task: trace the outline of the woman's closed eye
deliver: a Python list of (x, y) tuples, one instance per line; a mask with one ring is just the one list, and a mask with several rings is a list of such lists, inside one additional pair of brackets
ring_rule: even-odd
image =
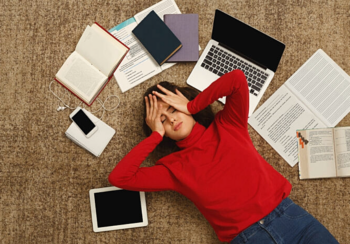
[[(161, 117), (161, 121), (163, 124), (166, 120), (166, 116), (162, 115)], [(171, 107), (171, 109), (172, 109), (170, 113), (173, 113), (177, 111), (175, 108)]]

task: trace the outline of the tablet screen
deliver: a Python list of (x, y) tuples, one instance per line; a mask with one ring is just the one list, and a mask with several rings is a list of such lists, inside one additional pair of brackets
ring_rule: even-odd
[(140, 194), (139, 192), (123, 190), (114, 190), (112, 191), (100, 192), (94, 193), (96, 211), (97, 223), (98, 228), (105, 227), (120, 225), (131, 224), (143, 222)]

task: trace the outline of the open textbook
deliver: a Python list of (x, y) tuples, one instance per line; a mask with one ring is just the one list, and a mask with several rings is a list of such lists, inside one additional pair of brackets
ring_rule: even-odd
[(160, 66), (158, 64), (147, 51), (138, 39), (132, 33), (132, 31), (153, 9), (159, 17), (164, 20), (164, 14), (181, 14), (179, 9), (174, 0), (164, 0), (144, 10), (133, 17), (116, 26), (109, 30), (109, 32), (128, 46), (131, 49), (114, 74), (116, 80), (122, 92), (124, 92), (132, 88), (157, 74), (170, 67), (177, 63), (166, 63)]
[(122, 43), (96, 22), (92, 26), (87, 26), (76, 47), (74, 52), (71, 54), (57, 73), (55, 80), (75, 95), (89, 106), (92, 104), (111, 78), (114, 72), (129, 50), (129, 48)]
[(112, 77), (114, 72), (129, 50), (129, 48), (122, 43), (96, 22), (92, 25), (86, 27), (73, 53), (71, 54), (57, 73), (55, 80), (70, 91), (89, 106), (91, 105)]
[(300, 179), (330, 178), (333, 177), (350, 177), (350, 127), (338, 127), (336, 128), (327, 128), (321, 129), (301, 130), (297, 131), (299, 159), (299, 175)]
[(350, 77), (323, 51), (319, 49), (261, 106), (252, 114), (248, 121), (251, 126), (286, 160), (289, 165), (294, 166), (298, 161), (297, 139), (295, 135), (296, 130), (331, 127), (335, 127), (350, 111)]

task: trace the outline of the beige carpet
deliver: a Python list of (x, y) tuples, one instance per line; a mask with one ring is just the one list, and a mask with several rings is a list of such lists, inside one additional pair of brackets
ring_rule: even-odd
[[(173, 81), (183, 86), (193, 67), (193, 63), (178, 64), (123, 94), (113, 78), (99, 97), (104, 99), (110, 94), (120, 95), (121, 102), (118, 110), (104, 113), (103, 120), (117, 130), (116, 134), (100, 158), (96, 158), (67, 139), (64, 133), (70, 124), (69, 109), (57, 113), (58, 101), (49, 91), (49, 85), (58, 70), (75, 47), (85, 27), (96, 21), (107, 29), (111, 28), (157, 2), (157, 0), (73, 1), (53, 1), (39, 0), (23, 1), (15, 0), (9, 1), (1, 0), (0, 5), (0, 201), (0, 243), (184, 243), (220, 243), (211, 227), (191, 202), (180, 194), (172, 192), (146, 193), (149, 227), (99, 233), (93, 233), (88, 193), (90, 189), (109, 186), (107, 176), (119, 160), (134, 146), (143, 139), (141, 109), (142, 95), (146, 88), (163, 80)], [(175, 0), (183, 13), (198, 13), (200, 22), (199, 29), (200, 44), (203, 49), (211, 36), (214, 10), (218, 8), (267, 33), (286, 44), (286, 49), (274, 79), (263, 98), (262, 103), (291, 76), (317, 49), (321, 48), (350, 75), (350, 2), (346, 0), (331, 1), (325, 0), (302, 1), (280, 0), (253, 1), (231, 0), (220, 1), (198, 0)], [(292, 183), (293, 189), (290, 197), (316, 217), (343, 244), (350, 243), (350, 196), (349, 192), (350, 178), (344, 178), (300, 181), (298, 177), (298, 167), (291, 167), (250, 127), (250, 134), (257, 149), (269, 163)], [(154, 153), (143, 163), (149, 167), (164, 153)], [(54, 82), (53, 89), (68, 100), (70, 96)], [(338, 124), (345, 127), (350, 125), (350, 114)], [(71, 97), (70, 104), (78, 105), (78, 99)], [(214, 107), (216, 111), (223, 107), (215, 102)], [(98, 109), (98, 103), (94, 103), (92, 109)], [(116, 102), (112, 100), (107, 106), (113, 106)]]

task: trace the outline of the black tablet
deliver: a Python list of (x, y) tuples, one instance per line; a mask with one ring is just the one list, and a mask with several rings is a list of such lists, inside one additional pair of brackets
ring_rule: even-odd
[(142, 227), (147, 226), (148, 224), (145, 196), (145, 192), (130, 191), (121, 189), (113, 186), (104, 188), (92, 189), (89, 191), (90, 195), (91, 210), (93, 227), (94, 232), (108, 231), (113, 230)]

